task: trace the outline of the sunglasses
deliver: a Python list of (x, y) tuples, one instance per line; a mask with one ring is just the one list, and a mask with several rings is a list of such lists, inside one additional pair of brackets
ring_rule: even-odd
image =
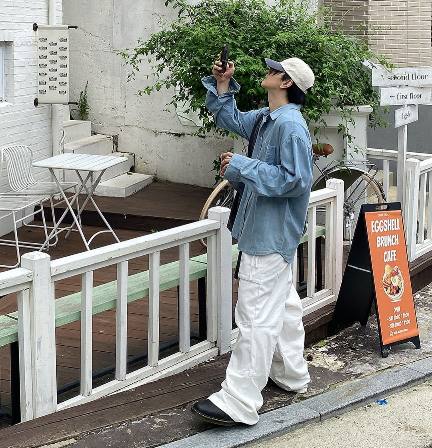
[(282, 72), (272, 68), (268, 68), (268, 74), (273, 75), (280, 74), (284, 73)]

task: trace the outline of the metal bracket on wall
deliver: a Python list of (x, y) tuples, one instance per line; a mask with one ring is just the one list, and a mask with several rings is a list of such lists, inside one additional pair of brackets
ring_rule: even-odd
[[(37, 23), (33, 23), (32, 27), (35, 32), (38, 30), (38, 25)], [(73, 25), (69, 25), (68, 28), (69, 29), (78, 29), (78, 26)]]

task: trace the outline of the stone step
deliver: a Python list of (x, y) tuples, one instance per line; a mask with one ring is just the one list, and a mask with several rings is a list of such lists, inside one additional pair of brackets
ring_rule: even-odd
[[(114, 178), (131, 171), (135, 164), (135, 155), (131, 153), (113, 152), (110, 156), (121, 157), (126, 157), (127, 160), (111, 167), (106, 170), (102, 177), (101, 182)], [(65, 181), (75, 182), (79, 182), (79, 178), (74, 171), (65, 170)], [(87, 173), (81, 171), (81, 175), (84, 179)]]
[(68, 120), (63, 122), (63, 126), (65, 134), (65, 144), (67, 144), (81, 139), (86, 138), (91, 136), (91, 121), (73, 120)]
[(113, 152), (113, 137), (100, 134), (96, 134), (89, 137), (82, 138), (66, 144), (64, 146), (64, 152), (67, 153), (89, 154), (98, 155), (111, 155)]
[(153, 180), (153, 176), (139, 173), (127, 173), (100, 183), (95, 192), (96, 196), (120, 197), (124, 198), (133, 194), (152, 183)]

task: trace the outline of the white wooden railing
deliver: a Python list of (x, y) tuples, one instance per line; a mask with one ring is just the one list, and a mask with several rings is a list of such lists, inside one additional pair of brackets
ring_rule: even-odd
[(406, 205), (404, 215), (406, 228), (408, 252), (409, 260), (412, 261), (432, 251), (432, 158), (421, 161), (413, 158), (409, 158), (406, 163), (407, 175), (406, 185), (405, 200)]
[[(23, 255), (21, 264), (34, 274), (30, 287), (31, 317), (31, 334), (24, 336), (23, 345), (31, 348), (31, 364), (25, 361), (33, 380), (33, 390), (22, 388), (22, 419), (27, 420), (93, 400), (126, 388), (134, 384), (145, 382), (171, 374), (230, 350), (232, 313), (232, 293), (231, 282), (226, 280), (231, 277), (231, 235), (226, 226), (229, 215), (229, 209), (217, 207), (209, 211), (209, 219), (111, 245), (52, 261), (47, 254), (37, 252)], [(80, 395), (57, 405), (55, 321), (54, 292), (55, 282), (80, 274), (82, 279), (81, 310), (81, 372)], [(115, 380), (96, 388), (92, 388), (92, 309), (93, 271), (108, 266), (117, 265), (116, 350), (116, 363)], [(127, 356), (127, 302), (128, 260), (149, 255), (149, 288), (148, 343), (148, 366), (126, 374)], [(179, 246), (180, 285), (179, 304), (179, 352), (159, 361), (159, 285), (160, 251)], [(189, 243), (206, 237), (208, 242), (207, 287), (207, 340), (190, 346)], [(28, 358), (29, 349), (23, 355)]]
[[(21, 380), (21, 419), (25, 421), (76, 405), (181, 371), (193, 365), (229, 351), (237, 332), (232, 330), (232, 238), (226, 226), (229, 215), (229, 209), (217, 207), (210, 210), (209, 219), (122, 242), (52, 261), (48, 254), (37, 252), (22, 255), (22, 267), (0, 274), (0, 296), (18, 291), (20, 368)], [(306, 315), (336, 300), (342, 275), (343, 181), (329, 180), (326, 188), (312, 193), (308, 211), (308, 238), (312, 243), (308, 244), (307, 283), (307, 296), (303, 301)], [(55, 318), (55, 282), (80, 274), (82, 280), (81, 311), (81, 378), (79, 395), (62, 403), (57, 403)], [(92, 314), (93, 271), (104, 267), (117, 265), (116, 346), (115, 380), (94, 388), (92, 382)], [(149, 254), (148, 366), (127, 374), (127, 303), (128, 261)], [(159, 283), (160, 251), (173, 247), (179, 247), (180, 282), (179, 295), (179, 352), (159, 361)], [(207, 237), (207, 340), (190, 346), (189, 243)], [(325, 280), (323, 289), (316, 292), (315, 277), (315, 241), (318, 209), (325, 209)]]
[[(432, 189), (432, 154), (408, 152), (407, 157), (405, 179), (405, 189), (402, 207), (409, 260), (412, 261), (429, 252), (432, 251), (432, 199), (431, 195)], [(390, 160), (397, 161), (397, 151), (391, 150), (369, 148), (367, 153), (370, 158), (375, 159), (379, 159), (383, 161), (383, 186), (387, 199), (389, 196), (389, 190), (391, 186), (389, 164)]]
[[(307, 287), (306, 297), (302, 299), (305, 316), (331, 303), (336, 301), (342, 277), (343, 251), (343, 212), (344, 190), (343, 181), (335, 179), (327, 180), (326, 188), (312, 192), (309, 200), (307, 232), (308, 236), (306, 281)], [(325, 246), (324, 267), (325, 273), (323, 289), (317, 291), (316, 282), (316, 246), (317, 210), (319, 210), (320, 220), (325, 212), (324, 224), (325, 228)], [(297, 264), (293, 263), (293, 277), (297, 278)]]
[[(395, 175), (393, 178), (393, 186), (391, 180), (390, 161), (397, 162), (398, 155), (398, 151), (394, 150), (371, 148), (367, 148), (367, 154), (368, 158), (373, 159), (381, 160), (383, 164), (383, 187), (386, 198), (389, 198), (390, 187), (397, 185), (397, 180)], [(407, 158), (412, 158), (416, 159), (420, 161), (430, 160), (432, 156), (431, 154), (422, 153), (414, 152), (407, 152)]]

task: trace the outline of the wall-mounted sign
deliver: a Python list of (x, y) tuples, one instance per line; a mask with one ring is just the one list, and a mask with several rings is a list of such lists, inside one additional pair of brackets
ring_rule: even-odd
[(407, 140), (408, 124), (418, 120), (418, 110), (417, 105), (432, 105), (432, 67), (418, 67), (399, 68), (391, 70), (387, 70), (383, 66), (375, 64), (370, 61), (364, 61), (363, 64), (372, 70), (372, 85), (380, 88), (380, 102), (381, 106), (407, 106), (395, 111), (395, 127), (398, 128), (398, 149), (397, 172), (397, 197), (398, 201), (403, 202), (405, 189), (405, 170), (407, 147)]
[(432, 88), (401, 87), (386, 87), (381, 89), (381, 94), (380, 103), (382, 106), (397, 105), (407, 105), (428, 104), (432, 103)]
[(379, 87), (399, 86), (422, 87), (432, 86), (432, 67), (425, 67), (423, 68), (399, 68), (391, 70), (387, 70), (384, 68), (372, 68), (372, 85)]
[(66, 25), (53, 26), (37, 25), (36, 40), (38, 49), (37, 70), (38, 75), (37, 88), (37, 103), (42, 104), (69, 104), (69, 27)]
[(407, 105), (395, 110), (395, 126), (396, 128), (418, 121), (418, 105)]
[(379, 336), (382, 356), (387, 357), (392, 346), (404, 342), (412, 342), (417, 349), (421, 346), (412, 292), (400, 202), (386, 204), (368, 204), (362, 205), (355, 231), (333, 317), (330, 327), (330, 333), (334, 333), (358, 321), (365, 327), (369, 318), (372, 305), (376, 305)]

